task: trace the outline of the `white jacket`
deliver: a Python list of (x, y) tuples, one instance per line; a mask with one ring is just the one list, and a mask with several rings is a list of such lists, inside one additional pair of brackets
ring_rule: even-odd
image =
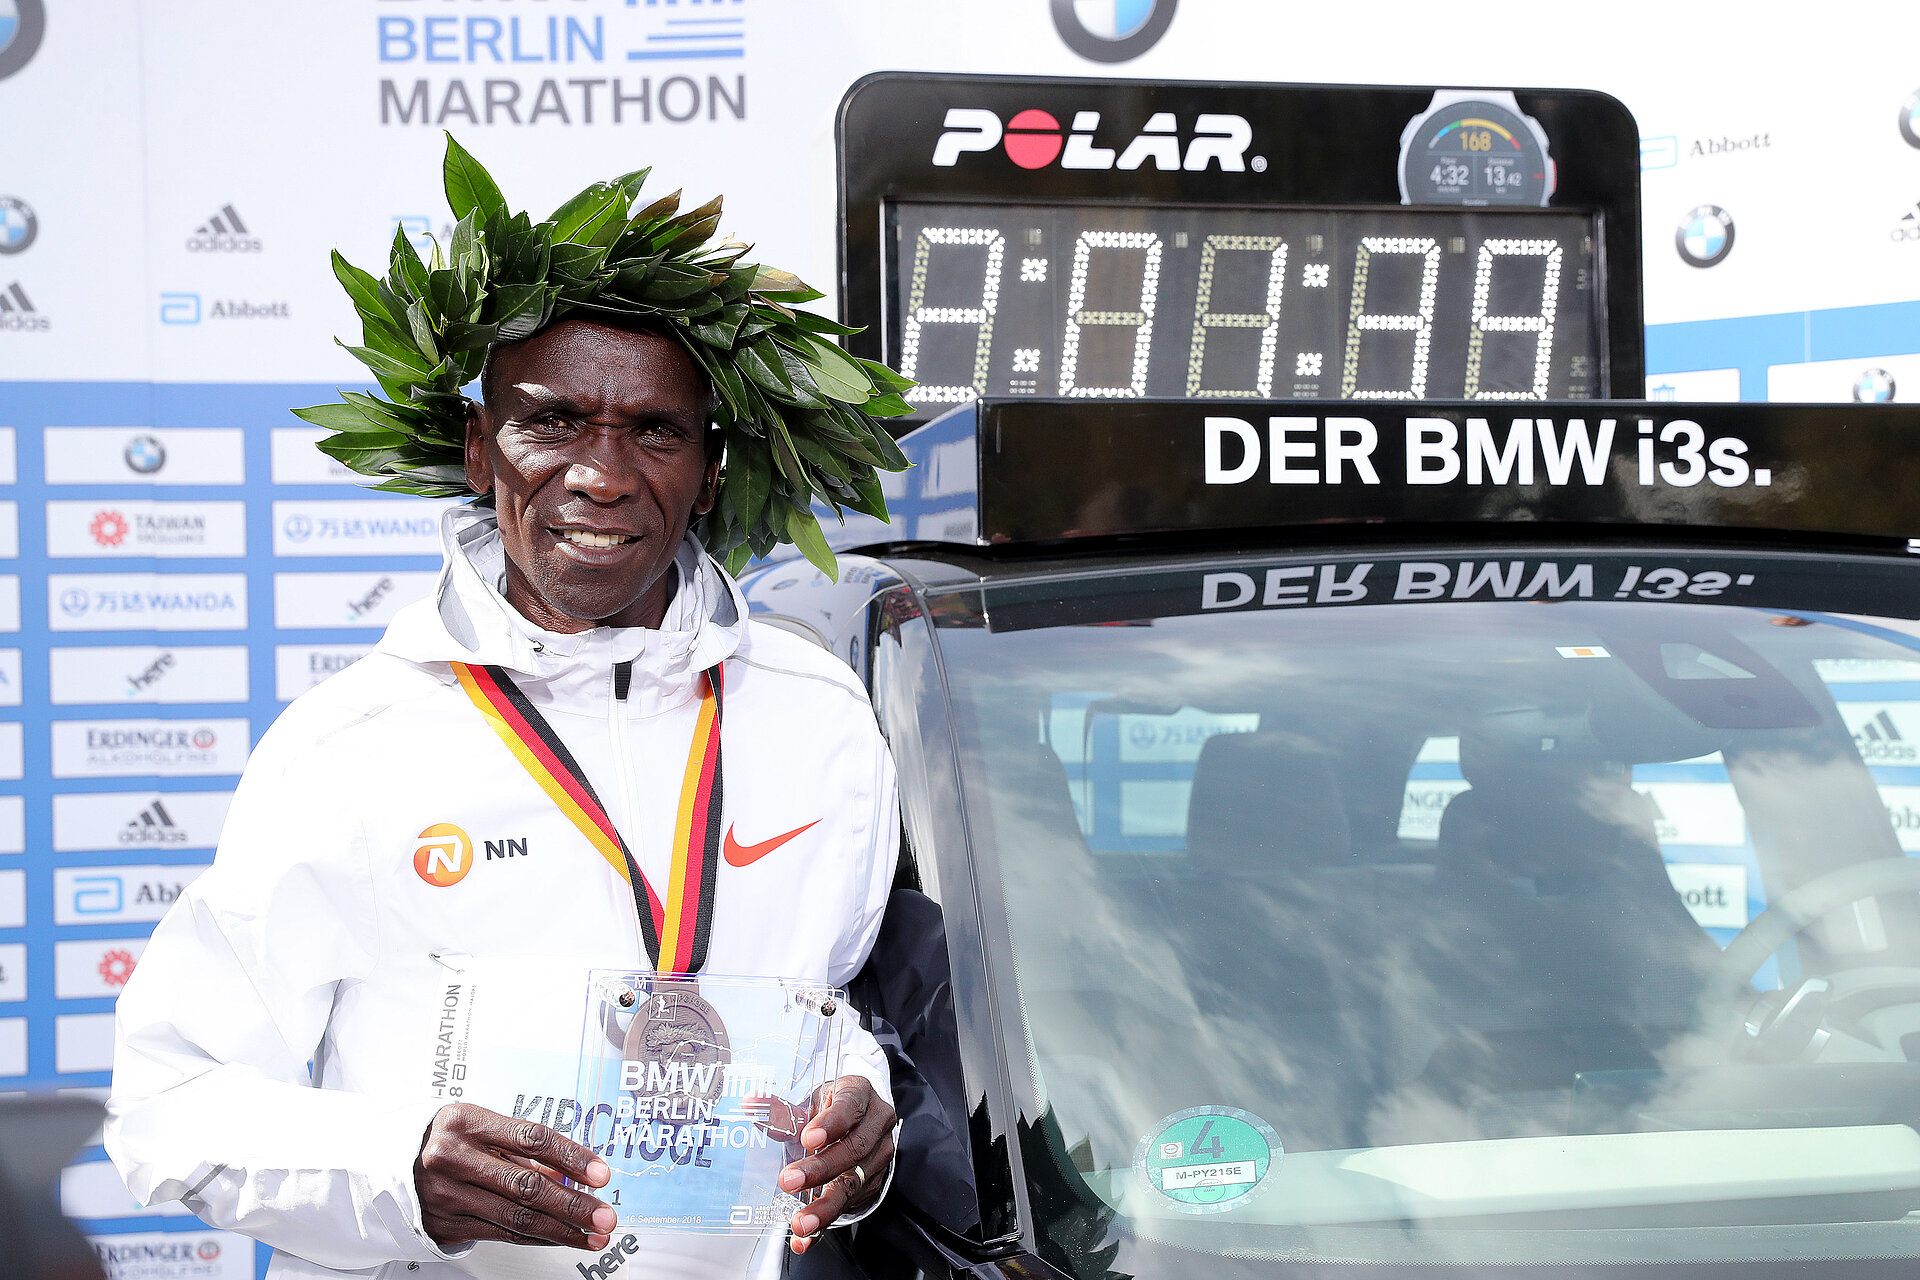
[[(534, 629), (497, 592), (505, 561), (492, 513), (461, 506), (444, 520), (447, 562), (432, 597), (402, 611), (374, 652), (294, 702), (263, 736), (239, 784), (213, 863), (162, 920), (121, 998), (106, 1148), (141, 1204), (179, 1199), (209, 1224), (242, 1232), (277, 1248), (272, 1277), (363, 1275), (423, 1280), (472, 1274), (572, 1274), (585, 1251), (487, 1246), (448, 1256), (423, 1233), (412, 1168), (437, 1107), (413, 1045), (417, 995), (445, 975), (429, 954), (577, 956), (606, 967), (648, 967), (629, 889), (498, 740), (453, 677), (450, 661), (504, 666), (571, 749), (650, 882), (665, 895), (674, 821), (705, 668), (724, 659), (723, 762), (725, 825), (746, 846), (819, 822), (748, 866), (720, 865), (707, 971), (849, 981), (868, 957), (889, 889), (898, 844), (894, 771), (861, 685), (843, 664), (798, 636), (750, 620), (738, 589), (690, 538), (678, 554), (679, 587), (660, 630), (602, 628), (568, 636)], [(741, 1273), (746, 1259), (727, 1238), (679, 1237), (654, 1266), (625, 1268), (620, 1277)], [(414, 870), (422, 831), (449, 822), (470, 834), (475, 860), (459, 883), (437, 888)], [(841, 1070), (866, 1076), (890, 1100), (884, 1057), (864, 1031), (853, 1037)], [(485, 841), (525, 841), (525, 856), (481, 859)], [(613, 666), (633, 662), (626, 701), (614, 699)]]

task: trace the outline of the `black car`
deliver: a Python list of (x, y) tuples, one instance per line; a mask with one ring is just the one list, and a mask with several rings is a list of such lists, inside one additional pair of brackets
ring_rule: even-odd
[[(854, 531), (836, 583), (799, 560), (764, 566), (743, 581), (755, 617), (810, 635), (863, 675), (899, 767), (904, 829), (894, 903), (854, 999), (890, 1046), (904, 1124), (894, 1187), (881, 1213), (800, 1264), (812, 1275), (1149, 1277), (1519, 1271), (1910, 1274), (1920, 1243), (1920, 777), (1920, 506), (1906, 410), (1531, 404), (1489, 421), (1486, 406), (1418, 406), (1418, 418), (1325, 404), (1325, 434), (1240, 405), (1029, 403), (970, 405), (902, 441), (917, 462), (890, 531)], [(1284, 487), (1232, 450), (1328, 439), (1366, 414), (1375, 482)], [(1528, 474), (1432, 481), (1444, 425), (1528, 451)], [(1689, 471), (1687, 426), (1742, 466), (1738, 485)], [(1546, 466), (1571, 425), (1583, 413), (1591, 465)]]

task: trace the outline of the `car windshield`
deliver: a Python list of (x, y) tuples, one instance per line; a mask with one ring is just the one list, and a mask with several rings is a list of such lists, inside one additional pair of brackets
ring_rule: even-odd
[(1510, 601), (1157, 613), (1149, 591), (1125, 596), (1141, 617), (1007, 630), (990, 591), (966, 608), (934, 608), (989, 922), (1002, 912), (1017, 1006), (1004, 1008), (1016, 1091), (1049, 1133), (1024, 1157), (1036, 1204), (1048, 1177), (1132, 1238), (1247, 1257), (1476, 1263), (1914, 1256), (1920, 1234), (1920, 909), (1920, 657), (1912, 623), (1688, 602)]

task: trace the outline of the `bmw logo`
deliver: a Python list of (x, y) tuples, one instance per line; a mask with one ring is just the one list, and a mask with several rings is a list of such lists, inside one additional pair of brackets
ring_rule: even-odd
[(43, 0), (0, 0), (0, 79), (5, 79), (21, 69), (32, 59), (38, 49), (44, 34), (45, 16)]
[(11, 196), (0, 196), (0, 254), (20, 253), (32, 245), (37, 235), (38, 225), (34, 210), (23, 201)]
[(1911, 147), (1920, 148), (1920, 90), (1916, 90), (1904, 102), (1899, 112), (1898, 125), (1902, 137)]
[(1059, 34), (1070, 49), (1089, 60), (1104, 63), (1126, 62), (1143, 54), (1163, 37), (1174, 15), (1178, 0), (1050, 0), (1053, 20)]
[(1680, 257), (1691, 266), (1705, 268), (1715, 266), (1727, 256), (1734, 244), (1735, 230), (1733, 219), (1724, 209), (1713, 205), (1701, 205), (1690, 211), (1681, 221), (1676, 231), (1675, 242)]
[(1863, 370), (1854, 381), (1851, 392), (1853, 401), (1863, 403), (1885, 403), (1893, 401), (1896, 387), (1895, 380), (1887, 370), (1875, 367)]
[(141, 435), (133, 438), (127, 445), (123, 454), (124, 461), (131, 470), (139, 474), (151, 474), (160, 470), (166, 462), (166, 451), (157, 439), (149, 435)]

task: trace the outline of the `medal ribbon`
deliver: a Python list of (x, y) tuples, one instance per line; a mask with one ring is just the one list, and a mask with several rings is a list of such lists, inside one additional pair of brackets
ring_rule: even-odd
[(718, 663), (703, 674), (703, 692), (677, 811), (670, 879), (664, 903), (644, 876), (581, 769), (556, 732), (502, 668), (453, 663), (452, 668), (464, 691), (517, 761), (631, 889), (646, 949), (657, 973), (692, 974), (706, 962), (721, 849), (723, 799), (720, 730), (724, 680)]

